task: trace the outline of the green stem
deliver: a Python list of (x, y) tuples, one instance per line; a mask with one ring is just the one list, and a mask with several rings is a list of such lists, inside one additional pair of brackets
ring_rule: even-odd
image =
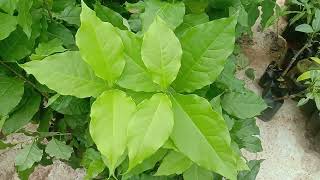
[(300, 54), (304, 52), (304, 50), (308, 48), (310, 45), (312, 41), (312, 38), (299, 50), (291, 60), (289, 64), (285, 70), (282, 74), (282, 77), (284, 77), (288, 72), (296, 61)]

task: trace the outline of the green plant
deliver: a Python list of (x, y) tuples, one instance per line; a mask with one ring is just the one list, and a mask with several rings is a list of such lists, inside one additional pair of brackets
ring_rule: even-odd
[(320, 2), (317, 0), (291, 0), (287, 2), (288, 6), (298, 6), (298, 8), (291, 12), (297, 14), (290, 19), (290, 24), (288, 25), (292, 25), (297, 22), (300, 21), (306, 22), (306, 24), (310, 24), (315, 15), (316, 11), (320, 8)]
[[(298, 106), (301, 106), (305, 104), (310, 100), (314, 100), (316, 105), (319, 110), (320, 108), (320, 86), (319, 71), (320, 73), (319, 67), (314, 67), (310, 69), (312, 70), (308, 70), (300, 75), (297, 79), (297, 81), (304, 81), (304, 84), (308, 87), (303, 92), (305, 96), (305, 98), (301, 98), (299, 101)], [(314, 61), (315, 63), (320, 64), (320, 59), (316, 57), (311, 57), (310, 59)]]
[(320, 28), (320, 9), (316, 9), (314, 18), (312, 20), (312, 26), (308, 24), (301, 24), (295, 27), (295, 30), (301, 32), (306, 33), (307, 35), (307, 40), (300, 50), (297, 52), (291, 60), (286, 68), (283, 73), (283, 76), (287, 74), (287, 73), (291, 68), (297, 60), (297, 59), (304, 51), (312, 46), (318, 40), (314, 40), (319, 36)]
[[(230, 179), (243, 178), (257, 173), (256, 167), (251, 173), (239, 149), (244, 148), (252, 152), (262, 151), (258, 128), (253, 118), (267, 107), (262, 99), (244, 87), (244, 83), (234, 77), (235, 69), (232, 53), (234, 48), (237, 15), (210, 21), (206, 14), (185, 14), (185, 4), (181, 2), (172, 2), (149, 0), (133, 4), (126, 3), (126, 9), (131, 13), (128, 21), (118, 13), (100, 3), (88, 4), (96, 10), (91, 10), (83, 1), (81, 7), (75, 2), (33, 4), (26, 14), (30, 21), (31, 13), (41, 12), (41, 21), (32, 21), (30, 38), (30, 23), (11, 27), (0, 42), (0, 50), (14, 39), (22, 43), (14, 49), (1, 50), (0, 57), (9, 61), (2, 61), (0, 84), (1, 90), (0, 103), (6, 103), (0, 108), (3, 136), (15, 132), (22, 132), (32, 137), (31, 144), (26, 145), (17, 156), (16, 165), (20, 176), (28, 176), (37, 164), (50, 164), (53, 158), (64, 160), (74, 167), (84, 167), (87, 171), (86, 179), (112, 177), (120, 179), (193, 179), (197, 176), (202, 179), (209, 179), (226, 177)], [(22, 128), (32, 120), (39, 125), (36, 132), (30, 132)], [(251, 161), (248, 166), (257, 167), (261, 161)], [(17, 17), (6, 11), (11, 21)], [(1, 142), (2, 147), (14, 146)], [(49, 144), (44, 143), (45, 138)]]

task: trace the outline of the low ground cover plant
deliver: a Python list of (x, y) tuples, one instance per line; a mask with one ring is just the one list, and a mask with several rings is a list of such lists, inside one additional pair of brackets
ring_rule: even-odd
[[(218, 1), (168, 1), (150, 0), (135, 2), (125, 2), (117, 1), (112, 3), (81, 1), (36, 1), (17, 0), (0, 2), (0, 21), (3, 25), (0, 34), (0, 104), (1, 150), (17, 145), (5, 141), (6, 136), (15, 133), (23, 133), (30, 137), (30, 141), (23, 143), (15, 163), (19, 177), (26, 180), (38, 164), (48, 165), (59, 159), (76, 168), (82, 167), (86, 169), (86, 179), (183, 179), (187, 180), (200, 179), (254, 179), (260, 166), (261, 160), (247, 161), (242, 155), (240, 150), (245, 149), (252, 152), (258, 152), (262, 150), (259, 133), (254, 117), (266, 108), (264, 101), (258, 96), (245, 88), (244, 82), (235, 78), (236, 58), (233, 54), (236, 37), (248, 30), (254, 23), (245, 23), (252, 17), (250, 9), (255, 12), (262, 5), (264, 23), (272, 16), (275, 1), (267, 1), (247, 3), (240, 1), (228, 4)], [(36, 124), (36, 132), (25, 127), (29, 123)], [(248, 28), (244, 31), (239, 31), (240, 26)], [(216, 14), (212, 9), (220, 9)]]

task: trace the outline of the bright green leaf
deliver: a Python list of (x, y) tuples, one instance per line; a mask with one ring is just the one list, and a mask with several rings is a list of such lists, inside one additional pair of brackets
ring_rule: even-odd
[(185, 6), (186, 4), (186, 9), (192, 13), (199, 14), (205, 12), (206, 9), (209, 3), (208, 0), (184, 0)]
[(189, 29), (197, 25), (209, 22), (209, 17), (206, 13), (203, 13), (199, 14), (188, 14), (184, 16), (184, 18), (183, 22), (180, 26), (179, 25), (175, 31), (176, 35), (179, 37), (180, 37)]
[(302, 25), (298, 25), (295, 29), (297, 31), (303, 32), (306, 33), (311, 33), (315, 31), (313, 29), (310, 25), (306, 24), (300, 24)]
[(105, 81), (95, 76), (91, 68), (82, 60), (78, 51), (69, 51), (62, 53), (53, 55), (46, 58), (41, 61), (32, 61), (21, 65), (28, 73), (34, 75), (39, 82), (47, 86), (62, 95), (72, 95), (81, 98), (93, 96), (98, 96), (102, 92), (107, 89), (107, 85)]
[(18, 23), (23, 29), (23, 30), (29, 39), (31, 37), (32, 27), (32, 16), (30, 12), (31, 6), (32, 8), (33, 0), (19, 0), (19, 2), (17, 5), (18, 16), (17, 17)]
[(23, 95), (24, 91), (24, 82), (18, 79), (14, 78), (4, 77), (0, 77), (0, 117), (3, 116), (7, 115), (20, 101)]
[(237, 117), (241, 119), (251, 118), (260, 114), (263, 110), (267, 108), (267, 106), (263, 99), (255, 94), (255, 93), (248, 91), (249, 92), (240, 93), (234, 92), (226, 93), (222, 98), (222, 106), (225, 111), (229, 114), (233, 116)]
[(273, 0), (263, 0), (261, 5), (262, 7), (262, 11), (261, 20), (262, 28), (265, 28), (269, 19), (274, 15), (274, 9), (276, 2)]
[(66, 51), (66, 50), (62, 45), (62, 41), (59, 39), (53, 39), (49, 41), (44, 43), (40, 43), (38, 46), (35, 50), (35, 54), (32, 54), (30, 57), (31, 60), (41, 60), (46, 57), (52, 54)]
[(112, 90), (104, 92), (101, 96), (99, 96), (93, 104), (91, 109), (91, 113), (90, 132), (92, 138), (101, 154), (106, 157), (107, 165), (110, 171), (110, 174), (113, 175), (114, 171), (118, 164), (122, 156), (125, 151), (127, 143), (127, 129), (129, 121), (135, 111), (136, 107), (134, 101), (123, 92), (119, 90)]
[(212, 110), (210, 103), (206, 99), (193, 95), (184, 95), (176, 94), (171, 97), (173, 108), (175, 122), (173, 131), (171, 135), (171, 138), (178, 149), (181, 152), (194, 162), (202, 167), (211, 170), (231, 179), (235, 179), (237, 173), (236, 170), (236, 156), (233, 155), (230, 145), (230, 137), (229, 132), (224, 120), (220, 114)]
[(136, 166), (128, 173), (124, 175), (124, 179), (131, 177), (135, 175), (138, 175), (142, 173), (147, 170), (151, 169), (155, 167), (156, 163), (163, 159), (167, 153), (167, 150), (161, 148), (148, 158), (145, 160), (140, 164)]
[(11, 15), (15, 12), (14, 11), (16, 8), (19, 1), (20, 0), (1, 0), (0, 3), (0, 9), (4, 10), (6, 12)]
[(180, 25), (183, 21), (183, 17), (185, 13), (185, 7), (183, 2), (178, 2), (180, 1), (172, 2), (174, 3), (164, 1), (156, 0), (146, 0), (145, 3), (145, 11), (141, 16), (143, 27), (143, 32), (147, 31), (149, 27), (154, 21), (157, 16), (158, 16), (166, 22), (171, 29), (174, 29)]
[(313, 28), (315, 32), (319, 32), (320, 30), (320, 9), (317, 8), (315, 12), (315, 16), (312, 22), (312, 28)]
[(320, 64), (320, 58), (316, 57), (310, 57), (310, 59), (319, 64)]
[(58, 140), (54, 138), (52, 138), (49, 142), (46, 147), (45, 152), (52, 157), (54, 157), (60, 159), (68, 160), (70, 158), (73, 151), (73, 148), (70, 146), (66, 145), (66, 143)]
[(76, 42), (80, 50), (81, 55), (86, 62), (92, 67), (96, 75), (101, 78), (107, 80), (110, 86), (119, 78), (124, 68), (125, 64), (124, 53), (124, 49), (122, 41), (117, 32), (117, 29), (107, 22), (103, 22), (97, 17), (95, 12), (92, 10), (83, 2), (82, 5), (82, 10), (80, 18), (81, 20), (81, 25), (76, 35)]
[(12, 31), (13, 32), (15, 30), (18, 22), (17, 23), (17, 18), (14, 16), (13, 16), (3, 13), (0, 12), (0, 40), (2, 40), (8, 37)]
[(162, 90), (165, 90), (177, 76), (181, 63), (182, 49), (179, 41), (176, 37), (174, 33), (166, 24), (161, 18), (157, 17), (148, 30), (144, 35), (142, 44), (141, 53), (142, 59), (147, 68), (150, 72), (152, 76), (153, 81), (161, 86)]
[(128, 144), (129, 166), (129, 171), (137, 165), (142, 163), (145, 159), (149, 157), (153, 154), (166, 142), (170, 135), (172, 131), (174, 121), (173, 118), (173, 114), (171, 108), (171, 103), (169, 99), (166, 95), (162, 94), (155, 94), (149, 100), (145, 100), (137, 106), (137, 111), (134, 115), (129, 123), (128, 130)]
[(192, 165), (192, 161), (187, 158), (187, 157), (180, 153), (175, 151), (171, 151), (165, 156), (160, 166), (155, 174), (157, 176), (169, 176), (167, 175), (177, 174), (177, 175), (181, 174), (188, 169)]
[(160, 88), (157, 84), (153, 82), (150, 74), (144, 64), (141, 57), (141, 49), (142, 39), (132, 32), (119, 30), (120, 31), (118, 31), (124, 45), (125, 50), (125, 54), (126, 64), (122, 74), (120, 78), (117, 82), (118, 85), (124, 88), (129, 89), (136, 91), (153, 92), (154, 92), (161, 89)]
[(233, 51), (235, 39), (235, 26), (237, 21), (235, 17), (220, 19), (196, 26), (186, 31), (181, 38), (183, 53), (181, 68), (177, 77), (174, 83), (174, 88), (180, 92), (192, 92), (214, 82), (222, 71), (227, 58)]
[(183, 176), (184, 180), (212, 180), (213, 178), (213, 173), (203, 168), (202, 168), (195, 164), (193, 164), (187, 171), (183, 173)]
[(15, 160), (15, 164), (18, 168), (19, 171), (22, 171), (32, 167), (33, 164), (40, 161), (42, 159), (43, 151), (37, 147), (36, 143), (32, 142), (34, 143), (25, 146), (17, 155)]
[(128, 12), (135, 14), (143, 12), (145, 8), (145, 3), (143, 1), (139, 0), (138, 2), (134, 3), (130, 3), (126, 1), (125, 3), (125, 7)]

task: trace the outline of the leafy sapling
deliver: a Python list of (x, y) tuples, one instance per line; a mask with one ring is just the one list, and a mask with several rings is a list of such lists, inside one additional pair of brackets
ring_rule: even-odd
[[(259, 114), (266, 106), (262, 99), (250, 92), (227, 92), (221, 96), (222, 102), (213, 107), (207, 99), (196, 94), (196, 91), (210, 86), (220, 77), (228, 58), (233, 52), (235, 41), (235, 29), (237, 22), (237, 17), (233, 16), (206, 22), (193, 26), (178, 27), (183, 22), (184, 6), (183, 2), (167, 5), (173, 9), (178, 8), (181, 19), (172, 19), (159, 13), (148, 17), (144, 14), (142, 32), (135, 34), (129, 30), (121, 29), (109, 22), (104, 22), (82, 1), (82, 10), (80, 16), (80, 27), (76, 34), (76, 41), (79, 51), (67, 51), (47, 56), (43, 56), (41, 61), (34, 60), (21, 65), (26, 72), (33, 75), (37, 80), (59, 94), (67, 97), (72, 96), (80, 98), (94, 97), (91, 105), (89, 131), (99, 153), (93, 149), (87, 149), (86, 154), (88, 159), (93, 159), (99, 166), (96, 171), (87, 161), (83, 160), (83, 165), (89, 169), (87, 177), (94, 177), (103, 171), (102, 160), (109, 170), (108, 177), (123, 178), (150, 176), (171, 176), (177, 179), (182, 174), (185, 179), (205, 174), (210, 178), (216, 173), (232, 180), (237, 179), (238, 172), (249, 168), (235, 146), (222, 112), (222, 108), (234, 119), (249, 119)], [(53, 138), (50, 142), (50, 147), (55, 148), (58, 144), (64, 147), (61, 152), (46, 150), (47, 153), (66, 159), (70, 157), (70, 148)], [(154, 168), (157, 162), (161, 162), (155, 174), (143, 174), (146, 170)], [(160, 6), (169, 2), (150, 0), (145, 3)], [(183, 31), (178, 37), (175, 33), (175, 28)], [(233, 130), (235, 134), (242, 129), (240, 125)], [(146, 8), (145, 13), (155, 13)], [(178, 162), (174, 167), (171, 162)], [(243, 110), (250, 106), (249, 111)], [(101, 158), (96, 157), (101, 153)]]

